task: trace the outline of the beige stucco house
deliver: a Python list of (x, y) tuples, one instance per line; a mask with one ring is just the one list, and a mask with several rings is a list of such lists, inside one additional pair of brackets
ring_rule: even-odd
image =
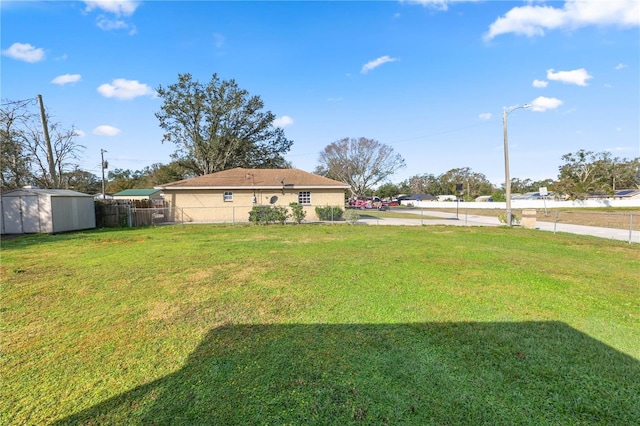
[(297, 169), (255, 169), (235, 168), (219, 172), (156, 186), (155, 189), (162, 190), (167, 209), (176, 221), (193, 222), (247, 222), (252, 208), (257, 205), (289, 206), (293, 201), (304, 206), (307, 220), (318, 220), (315, 210), (316, 206), (337, 206), (344, 209), (345, 192), (350, 185)]

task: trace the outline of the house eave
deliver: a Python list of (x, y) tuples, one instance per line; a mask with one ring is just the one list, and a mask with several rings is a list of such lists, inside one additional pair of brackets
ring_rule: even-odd
[(253, 187), (241, 186), (178, 186), (154, 187), (155, 189), (159, 189), (165, 191), (194, 190), (270, 190), (290, 190), (297, 189), (295, 190), (318, 189), (340, 189), (345, 190), (351, 188), (348, 186), (325, 186), (303, 185), (291, 185), (287, 184), (286, 186), (257, 186)]

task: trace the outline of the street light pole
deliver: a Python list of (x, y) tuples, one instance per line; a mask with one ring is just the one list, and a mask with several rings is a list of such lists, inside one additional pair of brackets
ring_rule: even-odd
[(504, 147), (505, 169), (505, 187), (506, 209), (506, 220), (507, 226), (512, 226), (511, 192), (511, 181), (509, 169), (508, 139), (507, 124), (507, 116), (516, 109), (528, 108), (532, 105), (526, 104), (524, 105), (515, 107), (508, 111), (503, 109), (503, 125)]

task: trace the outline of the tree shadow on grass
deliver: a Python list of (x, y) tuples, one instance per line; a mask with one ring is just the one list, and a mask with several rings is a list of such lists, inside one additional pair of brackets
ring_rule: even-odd
[(228, 325), (213, 329), (208, 333), (179, 371), (112, 398), (60, 421), (55, 424), (216, 424), (511, 424), (640, 424), (640, 362), (560, 322), (527, 322), (522, 323), (448, 323), (309, 325)]

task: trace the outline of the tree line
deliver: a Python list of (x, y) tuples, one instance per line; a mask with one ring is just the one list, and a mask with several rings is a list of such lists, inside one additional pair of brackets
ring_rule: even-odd
[[(216, 74), (205, 84), (193, 79), (192, 74), (179, 74), (177, 83), (157, 87), (157, 93), (164, 103), (155, 115), (164, 134), (161, 142), (174, 143), (175, 149), (168, 164), (155, 163), (140, 170), (117, 169), (107, 171), (105, 191), (113, 194), (125, 189), (144, 188), (237, 167), (254, 168), (289, 168), (293, 165), (284, 159), (294, 142), (286, 138), (283, 129), (274, 125), (275, 114), (264, 110), (264, 104), (259, 96), (252, 96), (234, 81), (220, 79)], [(91, 194), (100, 192), (102, 181), (96, 175), (80, 167), (79, 162), (86, 147), (78, 143), (79, 133), (73, 126), (65, 128), (46, 112), (46, 118), (53, 155), (48, 155), (40, 117), (34, 111), (35, 99), (18, 101), (3, 100), (0, 110), (0, 191), (5, 191), (29, 185), (45, 188), (53, 188), (57, 179), (58, 187)], [(497, 201), (504, 200), (504, 187), (496, 188), (484, 175), (467, 167), (455, 168), (438, 175), (427, 173), (413, 176), (399, 183), (392, 183), (391, 177), (405, 166), (405, 160), (390, 146), (374, 139), (347, 137), (328, 144), (320, 153), (315, 173), (349, 184), (355, 196), (375, 195), (387, 198), (409, 193), (426, 193), (434, 195), (461, 195), (469, 200), (485, 194)], [(512, 193), (534, 192), (541, 187), (574, 199), (584, 198), (589, 194), (611, 195), (616, 189), (640, 189), (640, 158), (630, 159), (614, 157), (611, 152), (580, 151), (563, 155), (557, 178), (540, 181), (513, 178), (511, 183)]]
[[(640, 158), (630, 159), (615, 157), (609, 151), (599, 152), (581, 150), (561, 156), (563, 163), (559, 168), (559, 173), (556, 179), (535, 180), (515, 178), (511, 179), (511, 193), (537, 192), (544, 186), (548, 191), (569, 199), (583, 199), (590, 195), (609, 196), (621, 189), (640, 189)], [(461, 195), (466, 199), (471, 200), (483, 195), (490, 196), (496, 201), (505, 201), (504, 184), (497, 188), (481, 173), (474, 172), (468, 167), (452, 169), (438, 176), (431, 174), (415, 175), (397, 184), (387, 182), (375, 191), (379, 197), (392, 197), (397, 194), (426, 193), (433, 195)], [(458, 184), (462, 184), (462, 194), (457, 193)]]

